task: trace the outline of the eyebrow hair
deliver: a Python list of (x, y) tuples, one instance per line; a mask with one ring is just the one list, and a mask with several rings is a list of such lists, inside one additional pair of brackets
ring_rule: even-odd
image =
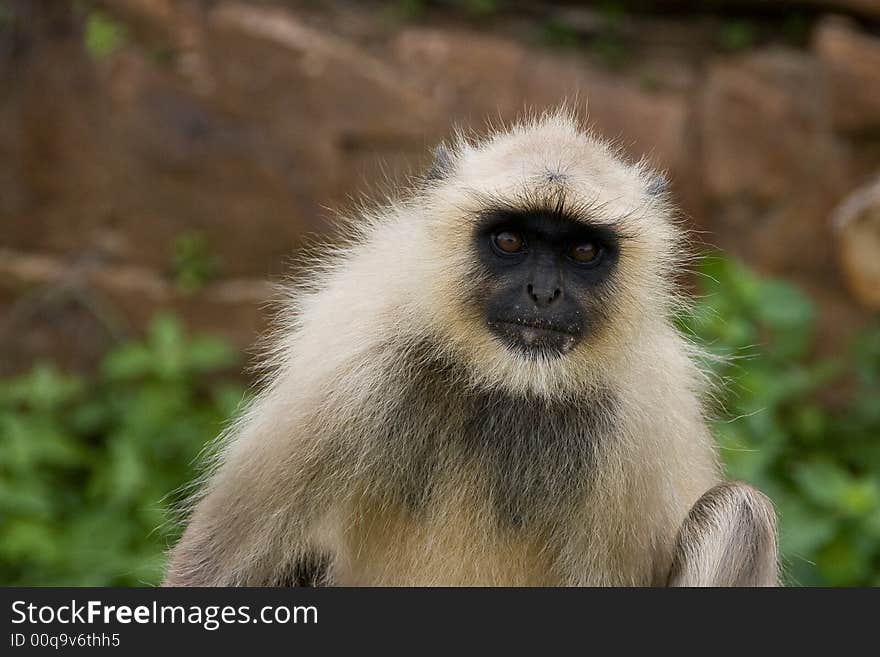
[(623, 229), (623, 222), (607, 219), (597, 220), (603, 213), (606, 203), (572, 201), (566, 195), (564, 187), (554, 187), (553, 190), (528, 191), (509, 197), (483, 192), (473, 192), (481, 208), (473, 213), (478, 221), (485, 221), (492, 217), (508, 216), (512, 218), (518, 215), (542, 214), (591, 229), (610, 232), (621, 242), (635, 237), (632, 233)]
[(508, 206), (495, 206), (486, 208), (477, 213), (477, 222), (483, 225), (517, 221), (526, 222), (529, 218), (542, 215), (559, 222), (571, 224), (575, 228), (586, 231), (590, 231), (602, 235), (619, 243), (634, 238), (632, 234), (624, 231), (619, 223), (604, 221), (595, 221), (590, 217), (566, 211), (560, 211), (556, 208), (550, 208), (538, 206), (531, 208), (507, 205)]

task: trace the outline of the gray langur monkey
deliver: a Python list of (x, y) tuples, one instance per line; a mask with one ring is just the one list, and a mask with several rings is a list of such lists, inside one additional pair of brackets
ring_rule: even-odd
[(722, 482), (713, 442), (704, 417), (699, 353), (674, 327), (670, 317), (683, 299), (674, 283), (687, 252), (662, 187), (644, 164), (630, 165), (564, 110), (527, 120), (474, 144), (463, 137), (438, 150), (435, 165), (410, 195), (351, 223), (340, 245), (314, 266), (308, 283), (297, 286), (269, 361), (270, 372), (260, 393), (224, 437), (213, 469), (195, 502), (185, 532), (171, 554), (165, 585), (526, 585), (703, 586), (776, 585), (777, 575), (775, 514), (769, 500), (746, 484)]

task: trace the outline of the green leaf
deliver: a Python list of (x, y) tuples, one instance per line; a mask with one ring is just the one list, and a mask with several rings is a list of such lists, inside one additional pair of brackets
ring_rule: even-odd
[(86, 48), (90, 55), (96, 59), (101, 59), (108, 56), (124, 45), (127, 39), (127, 29), (102, 11), (92, 11), (87, 18), (85, 29), (85, 42)]
[(134, 343), (122, 347), (108, 354), (103, 363), (103, 375), (111, 380), (125, 380), (144, 376), (152, 372), (154, 367), (153, 353), (142, 343)]
[(188, 346), (186, 353), (186, 365), (195, 372), (207, 372), (214, 371), (231, 366), (236, 360), (235, 353), (227, 343), (216, 339), (208, 338), (199, 338), (192, 341)]

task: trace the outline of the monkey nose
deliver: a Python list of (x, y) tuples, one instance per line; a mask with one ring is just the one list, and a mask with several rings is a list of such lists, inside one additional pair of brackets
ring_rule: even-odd
[(532, 301), (539, 307), (548, 307), (560, 298), (562, 292), (559, 286), (555, 285), (537, 285), (530, 282), (527, 286), (527, 293)]

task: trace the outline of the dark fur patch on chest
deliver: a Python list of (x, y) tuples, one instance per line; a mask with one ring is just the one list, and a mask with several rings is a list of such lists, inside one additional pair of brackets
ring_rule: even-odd
[(465, 378), (454, 367), (435, 360), (426, 360), (413, 374), (404, 394), (381, 416), (383, 443), (380, 470), (388, 495), (415, 513), (429, 509), (435, 486), (442, 469), (477, 465), (477, 472), (484, 473), (486, 488), (499, 521), (514, 527), (553, 520), (570, 511), (572, 504), (583, 497), (597, 453), (613, 436), (617, 413), (616, 397), (608, 390), (601, 390), (572, 401), (549, 401), (534, 395), (516, 395), (500, 390), (489, 391), (472, 389), (464, 384)]
[(329, 554), (316, 552), (305, 552), (288, 570), (279, 585), (285, 587), (310, 587), (329, 586), (332, 582), (330, 575), (331, 558)]

